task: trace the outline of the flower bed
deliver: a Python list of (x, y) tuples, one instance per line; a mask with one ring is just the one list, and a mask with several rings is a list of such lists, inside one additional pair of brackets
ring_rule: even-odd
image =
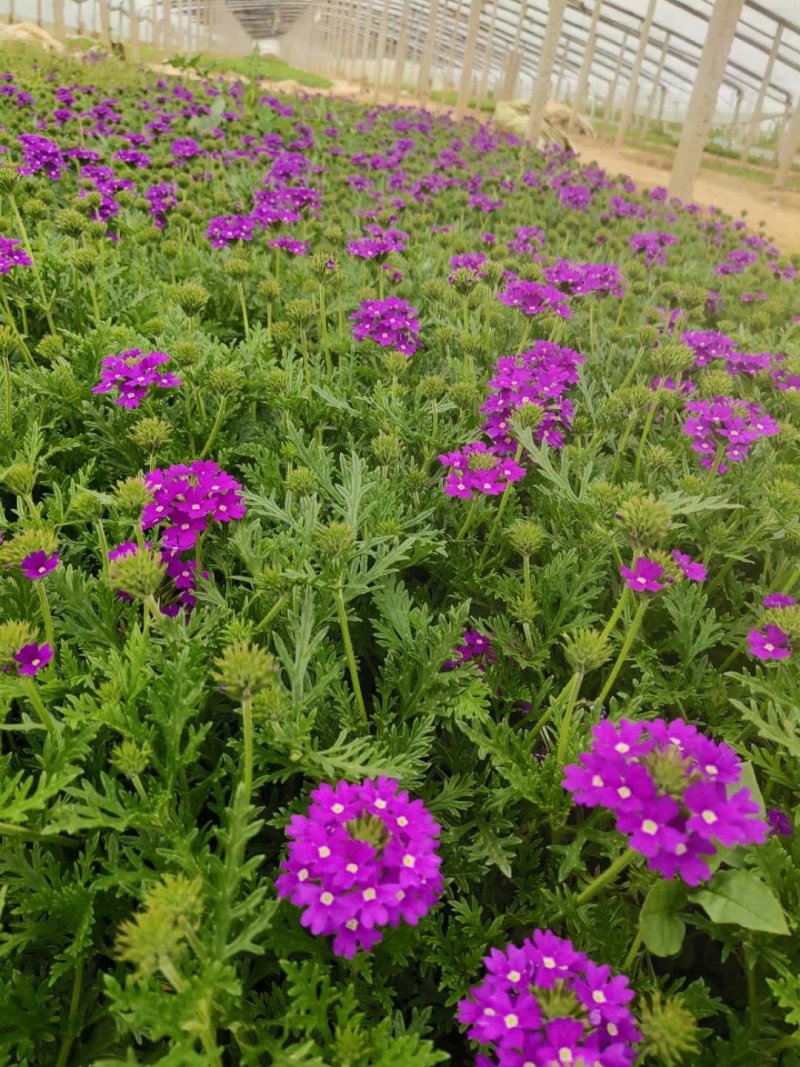
[(0, 830), (1, 975), (0, 1048), (7, 1064), (255, 1064), (550, 1067), (794, 1062), (798, 1049), (800, 865), (794, 832), (800, 790), (797, 649), (800, 639), (799, 311), (795, 268), (760, 230), (554, 153), (540, 155), (511, 135), (415, 110), (367, 107), (318, 97), (276, 99), (236, 83), (158, 81), (116, 66), (15, 62), (16, 75), (0, 74), (0, 521), (0, 702), (3, 724)]

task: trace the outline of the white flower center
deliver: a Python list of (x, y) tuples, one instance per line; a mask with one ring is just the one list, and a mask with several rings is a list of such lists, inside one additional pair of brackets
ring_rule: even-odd
[(652, 836), (652, 835), (656, 834), (659, 828), (657, 823), (651, 819), (647, 819), (642, 822), (641, 827), (642, 832)]

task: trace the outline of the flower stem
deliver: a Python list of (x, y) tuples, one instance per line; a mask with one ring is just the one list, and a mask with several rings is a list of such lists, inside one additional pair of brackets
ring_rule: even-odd
[(27, 231), (13, 194), (9, 194), (9, 200), (20, 234), (25, 250), (32, 262), (32, 269), (38, 288), (43, 309), (48, 325), (49, 330), (51, 334), (56, 334), (56, 328), (52, 316), (49, 303), (46, 297), (42, 277), (37, 262), (33, 254)]
[(629, 627), (616, 660), (602, 690), (597, 699), (597, 703), (602, 705), (613, 687), (615, 681), (628, 655), (640, 628), (646, 610), (648, 606), (648, 601), (643, 599), (639, 605)]
[(350, 633), (342, 586), (338, 585), (336, 593), (337, 612), (352, 684), (359, 713), (364, 725), (368, 726), (368, 718), (359, 680), (357, 666)]
[(641, 464), (643, 448), (646, 443), (650, 430), (652, 426), (657, 406), (655, 400), (650, 406), (646, 416), (635, 457), (633, 479), (638, 481)]
[(252, 792), (253, 782), (253, 766), (254, 762), (253, 751), (253, 730), (252, 697), (249, 692), (242, 696), (241, 705), (243, 730), (244, 753), (242, 779), (246, 797), (249, 803)]
[(226, 412), (226, 397), (224, 394), (221, 398), (213, 426), (200, 454), (201, 459), (206, 457), (214, 443), (218, 434)]
[(623, 970), (627, 973), (632, 965), (642, 943), (641, 929), (637, 928), (637, 932), (626, 956), (623, 966)]
[(470, 528), (477, 510), (478, 500), (477, 496), (471, 499), (464, 521), (461, 526), (455, 537), (456, 542), (462, 540)]
[(556, 762), (559, 766), (563, 764), (566, 749), (570, 732), (573, 713), (583, 679), (583, 674), (577, 670), (573, 676), (566, 706), (562, 718), (559, 733), (559, 737), (556, 755)]
[(241, 281), (237, 283), (237, 288), (242, 314), (244, 337), (246, 341), (250, 339), (250, 329), (246, 303), (243, 285)]
[(36, 367), (35, 362), (28, 346), (17, 326), (6, 295), (1, 283), (0, 286), (0, 303), (9, 326), (15, 334), (18, 343), (28, 364), (32, 368)]
[(577, 902), (583, 904), (595, 897), (601, 889), (616, 878), (637, 856), (637, 852), (633, 848), (628, 848), (622, 853), (599, 875), (594, 878), (578, 895)]
[(333, 377), (333, 366), (332, 362), (328, 335), (326, 302), (324, 285), (319, 284), (319, 311), (320, 333), (326, 366), (329, 377)]
[(47, 642), (53, 647), (55, 643), (54, 636), (53, 622), (48, 600), (43, 580), (39, 579), (36, 584)]
[(622, 613), (625, 604), (628, 598), (628, 587), (625, 586), (614, 610), (602, 632), (601, 636), (601, 640), (608, 638), (613, 631)]
[[(479, 566), (483, 565), (491, 550), (492, 543), (496, 532), (499, 528), (501, 519), (507, 503), (508, 498), (511, 495), (512, 483), (507, 483), (502, 494), (499, 506), (486, 536), (484, 548), (479, 561)], [(523, 449), (523, 445), (518, 442), (514, 458), (515, 463), (519, 463)]]
[(20, 678), (27, 697), (51, 737), (55, 735), (56, 731), (55, 721), (45, 706), (39, 693), (36, 684), (30, 676), (21, 676)]
[(276, 601), (271, 608), (255, 627), (256, 632), (267, 627), (286, 605), (289, 599), (288, 594), (282, 594)]
[(108, 544), (104, 528), (100, 519), (95, 520), (95, 526), (101, 551), (101, 558), (102, 574), (105, 582), (108, 582), (109, 565), (108, 550)]
[(66, 1067), (73, 1042), (77, 1034), (76, 1028), (77, 1016), (79, 1008), (83, 982), (83, 958), (77, 961), (73, 977), (73, 983), (70, 1001), (69, 1013), (61, 1043), (55, 1067)]
[(12, 431), (12, 416), (11, 399), (12, 387), (10, 363), (8, 357), (4, 353), (3, 358), (3, 362), (5, 389), (5, 430), (10, 435)]

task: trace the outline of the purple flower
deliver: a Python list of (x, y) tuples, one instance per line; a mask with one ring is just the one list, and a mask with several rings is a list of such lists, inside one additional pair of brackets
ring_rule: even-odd
[(24, 576), (31, 580), (39, 580), (44, 578), (56, 568), (59, 562), (59, 554), (55, 552), (49, 556), (43, 551), (34, 551), (20, 561), (20, 568)]
[(793, 832), (792, 823), (788, 815), (780, 809), (776, 808), (770, 808), (766, 813), (770, 828), (772, 834), (776, 836), (791, 836)]
[(674, 234), (657, 231), (630, 235), (629, 243), (633, 253), (644, 254), (647, 266), (666, 264), (666, 247), (679, 243), (678, 239)]
[(707, 569), (701, 564), (692, 560), (690, 556), (676, 549), (671, 552), (671, 557), (678, 565), (684, 576), (690, 580), (700, 582), (705, 581), (707, 577)]
[(792, 652), (789, 635), (777, 626), (768, 623), (762, 630), (754, 628), (749, 631), (747, 640), (749, 653), (753, 656), (762, 660), (780, 660), (788, 658)]
[(140, 349), (131, 349), (120, 354), (107, 357), (102, 360), (101, 379), (91, 390), (96, 394), (103, 394), (117, 390), (116, 405), (135, 410), (145, 398), (150, 387), (163, 388), (179, 387), (182, 380), (170, 372), (162, 372), (157, 369), (169, 361), (170, 357), (166, 353), (153, 351), (143, 356)]
[(216, 216), (209, 221), (206, 231), (206, 236), (214, 248), (223, 248), (235, 241), (251, 241), (256, 223), (252, 216), (246, 215)]
[(775, 592), (767, 595), (763, 598), (762, 605), (767, 608), (781, 608), (793, 606), (797, 604), (796, 598), (779, 592)]
[[(575, 949), (570, 941), (538, 928), (519, 946), (510, 943), (502, 950), (494, 947), (484, 959), (486, 976), (458, 1005), (458, 1020), (468, 1027), (468, 1036), (495, 1055), (492, 1060), (479, 1055), (477, 1063), (489, 1067), (495, 1062), (502, 1067), (596, 1067), (625, 1067), (635, 1062), (635, 1045), (640, 1038), (634, 1017), (628, 1006), (635, 996), (625, 976), (612, 974), (610, 966), (597, 964)], [(552, 990), (559, 990), (558, 1010), (553, 1012)]]
[(350, 317), (355, 324), (352, 332), (355, 340), (371, 339), (383, 347), (395, 349), (408, 356), (413, 355), (421, 345), (419, 338), (419, 323), (417, 311), (406, 301), (397, 297), (389, 297), (384, 299), (372, 299), (363, 301), (357, 310)]
[(498, 295), (500, 301), (511, 307), (517, 307), (527, 315), (535, 315), (544, 312), (554, 313), (563, 318), (570, 318), (574, 314), (569, 306), (569, 297), (553, 286), (518, 279), (510, 281)]
[(23, 147), (23, 160), (18, 169), (21, 175), (32, 175), (42, 171), (52, 182), (60, 179), (67, 165), (61, 148), (54, 141), (38, 134), (20, 134), (17, 139)]
[(303, 909), (301, 924), (317, 936), (334, 935), (333, 953), (351, 959), (359, 949), (369, 950), (383, 938), (382, 927), (397, 926), (403, 921), (415, 926), (437, 902), (443, 887), (437, 848), (439, 829), (420, 799), (412, 801), (395, 780), (381, 777), (358, 784), (341, 781), (334, 786), (323, 784), (311, 792), (311, 802), (306, 815), (294, 815), (288, 824), (289, 850), (276, 883), (277, 893)]
[(6, 275), (13, 267), (20, 266), (26, 267), (32, 265), (32, 261), (21, 246), (21, 242), (17, 239), (0, 236), (0, 274)]
[(439, 455), (439, 460), (442, 465), (450, 468), (443, 488), (446, 495), (470, 500), (474, 492), (492, 496), (503, 494), (508, 485), (523, 479), (527, 470), (506, 454), (506, 449), (480, 442), (464, 445), (459, 451)]
[(560, 287), (572, 296), (585, 295), (593, 292), (608, 293), (616, 297), (622, 297), (624, 293), (624, 284), (618, 265), (610, 263), (584, 263), (559, 260), (554, 264), (544, 269), (545, 279), (549, 284)]
[(189, 465), (178, 464), (165, 469), (156, 469), (145, 475), (144, 482), (154, 499), (144, 506), (141, 518), (141, 529), (147, 530), (160, 525), (164, 527), (162, 534), (163, 545), (167, 548), (183, 551), (193, 548), (199, 536), (207, 529), (209, 521), (225, 523), (241, 518), (246, 512), (241, 485), (229, 474), (212, 461), (195, 460)]
[(665, 573), (663, 566), (657, 562), (641, 556), (635, 560), (632, 568), (620, 565), (619, 572), (627, 587), (638, 592), (657, 592), (666, 588), (667, 580), (659, 581)]
[(49, 664), (53, 657), (53, 649), (48, 643), (41, 644), (31, 643), (24, 646), (12, 656), (17, 665), (17, 674), (31, 676), (37, 673)]
[(488, 417), (481, 430), (492, 440), (498, 451), (510, 453), (515, 450), (515, 442), (510, 433), (510, 421), (515, 413), (528, 404), (534, 404), (542, 410), (543, 414), (534, 434), (536, 441), (560, 449), (565, 445), (564, 431), (570, 431), (574, 414), (572, 403), (565, 395), (568, 389), (580, 380), (579, 367), (586, 358), (576, 351), (544, 340), (534, 342), (533, 347), (514, 356), (500, 358), (495, 365), (493, 377), (487, 382), (491, 393), (480, 409)]
[(741, 785), (741, 763), (729, 745), (716, 743), (683, 720), (640, 722), (623, 719), (616, 723), (604, 721), (593, 727), (593, 746), (579, 757), (580, 763), (566, 766), (563, 787), (573, 794), (575, 801), (590, 807), (604, 806), (614, 812), (617, 830), (628, 835), (630, 846), (646, 855), (649, 867), (669, 879), (677, 875), (692, 887), (712, 876), (706, 858), (717, 852), (717, 844), (729, 846), (764, 842), (768, 829), (748, 788)]
[(497, 661), (496, 655), (491, 643), (490, 638), (476, 629), (469, 629), (464, 632), (461, 644), (455, 646), (454, 652), (458, 654), (458, 658), (447, 660), (443, 665), (442, 669), (446, 671), (465, 664), (474, 661), (479, 670), (484, 671), (487, 663), (493, 663)]
[(727, 471), (727, 462), (742, 462), (748, 455), (750, 446), (762, 437), (773, 436), (780, 432), (780, 425), (757, 404), (728, 397), (718, 397), (707, 401), (687, 401), (686, 409), (690, 414), (683, 424), (683, 432), (692, 439), (692, 449), (701, 455), (701, 465), (722, 474)]
[(178, 202), (177, 193), (177, 186), (173, 183), (160, 183), (148, 187), (144, 194), (150, 205), (149, 212), (154, 221), (154, 225), (159, 229), (165, 228), (167, 220), (167, 213), (177, 206)]

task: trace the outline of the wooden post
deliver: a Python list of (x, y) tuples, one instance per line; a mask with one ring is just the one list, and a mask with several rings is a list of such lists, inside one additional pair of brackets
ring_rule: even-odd
[(760, 85), (751, 121), (748, 125), (743, 144), (740, 160), (747, 162), (758, 132), (762, 117), (763, 107), (780, 45), (781, 36), (783, 27), (779, 24), (776, 31), (768, 58), (764, 76)]
[(129, 42), (128, 55), (129, 59), (134, 63), (138, 62), (140, 53), (140, 44), (139, 21), (138, 14), (136, 8), (136, 0), (128, 0), (128, 17), (129, 21), (128, 44)]
[(549, 0), (548, 17), (539, 57), (539, 64), (531, 98), (529, 118), (526, 135), (529, 140), (536, 143), (540, 135), (546, 106), (549, 97), (552, 72), (561, 31), (567, 0)]
[(463, 0), (457, 0), (457, 4), (453, 20), (453, 27), (450, 39), (450, 46), (447, 64), (447, 70), (445, 80), (445, 87), (448, 89), (453, 89), (455, 84), (454, 77), (454, 71), (456, 50), (458, 37), (461, 25), (461, 16), (463, 4)]
[(54, 34), (57, 39), (63, 42), (66, 36), (65, 28), (64, 7), (64, 0), (54, 0), (53, 7)]
[(494, 0), (491, 20), (488, 35), (486, 41), (485, 49), (480, 81), (477, 94), (477, 107), (480, 112), (483, 103), (488, 91), (488, 86), (493, 56), (495, 30), (499, 5), (499, 0)]
[(642, 67), (655, 14), (657, 0), (649, 0), (648, 6), (644, 21), (640, 28), (639, 41), (634, 60), (629, 76), (628, 86), (614, 142), (615, 146), (619, 147), (623, 145), (626, 131), (634, 114)]
[(480, 22), (482, 0), (472, 0), (470, 7), (467, 35), (463, 57), (458, 96), (455, 113), (456, 120), (463, 119), (468, 105), (473, 73), (473, 65)]
[(715, 0), (701, 57), (697, 68), (695, 82), (668, 186), (670, 196), (687, 200), (691, 198), (695, 179), (699, 170), (703, 151), (712, 120), (717, 97), (744, 0)]
[(383, 74), (383, 66), (386, 43), (389, 9), (390, 0), (383, 0), (381, 19), (379, 27), (376, 54), (376, 68), (374, 100), (378, 103)]

